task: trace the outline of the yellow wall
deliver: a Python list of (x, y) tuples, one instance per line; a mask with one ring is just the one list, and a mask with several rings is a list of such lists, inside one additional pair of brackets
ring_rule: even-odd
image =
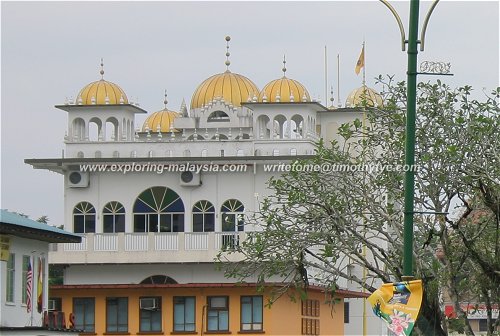
[[(90, 289), (51, 289), (50, 296), (62, 298), (62, 309), (65, 313), (67, 320), (72, 308), (73, 297), (95, 297), (95, 326), (97, 335), (105, 335), (106, 321), (106, 297), (128, 297), (128, 325), (129, 333), (113, 333), (113, 335), (137, 335), (139, 331), (139, 297), (146, 296), (160, 296), (162, 300), (162, 321), (163, 325), (161, 333), (148, 333), (146, 334), (167, 335), (173, 334), (173, 296), (196, 296), (196, 334), (201, 335), (203, 307), (207, 302), (207, 296), (229, 296), (229, 329), (232, 334), (238, 334), (240, 330), (240, 295), (261, 295), (252, 287), (189, 288), (157, 287), (159, 288)], [(300, 299), (296, 302), (292, 302), (287, 296), (283, 296), (273, 304), (271, 309), (264, 307), (263, 314), (263, 325), (264, 333), (268, 335), (301, 335), (302, 327), (302, 307)], [(343, 335), (344, 328), (343, 319), (343, 300), (338, 304), (331, 306), (325, 303), (325, 297), (322, 293), (310, 291), (308, 299), (320, 300), (320, 335)], [(267, 302), (268, 296), (264, 292), (263, 299), (264, 306)], [(204, 318), (204, 327), (206, 331), (206, 318)], [(244, 332), (250, 335), (260, 333)], [(204, 335), (208, 334), (205, 330)]]

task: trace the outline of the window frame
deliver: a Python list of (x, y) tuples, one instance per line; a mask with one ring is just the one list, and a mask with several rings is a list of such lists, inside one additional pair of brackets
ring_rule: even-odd
[[(185, 332), (189, 333), (192, 332), (196, 332), (196, 296), (173, 296), (173, 310), (172, 315), (173, 313), (173, 333), (181, 332), (179, 333)], [(176, 306), (177, 304), (181, 305), (182, 303), (183, 309), (183, 320), (184, 320), (182, 324), (183, 328), (181, 329), (177, 329), (178, 324), (176, 322)], [(193, 322), (186, 322), (186, 313), (187, 309), (186, 304), (186, 299), (193, 299)], [(187, 325), (192, 326), (192, 330), (186, 328)], [(183, 300), (183, 303), (175, 302), (178, 300)]]
[[(214, 232), (215, 230), (216, 219), (215, 218), (215, 208), (213, 204), (209, 201), (205, 200), (200, 200), (193, 205), (192, 214), (192, 232)], [(202, 231), (195, 230), (195, 216), (201, 216), (201, 225)], [(207, 224), (210, 226), (207, 230)], [(206, 222), (211, 222), (210, 224)]]
[(16, 262), (15, 257), (15, 253), (10, 253), (9, 256), (6, 267), (6, 287), (5, 285), (6, 291), (5, 302), (13, 304), (15, 301), (15, 264)]
[[(126, 214), (123, 204), (117, 201), (110, 201), (104, 205), (102, 213), (102, 233), (112, 233), (125, 232), (126, 221), (125, 212)], [(108, 219), (111, 219), (112, 231), (108, 231), (106, 227), (107, 223), (106, 223)], [(117, 223), (119, 227), (117, 231)]]
[[(95, 327), (96, 323), (95, 318), (95, 297), (73, 297), (73, 309), (72, 311), (74, 315), (75, 319), (75, 329), (81, 329), (86, 331), (84, 332), (95, 332)], [(76, 309), (75, 309), (77, 305), (76, 303), (78, 300), (82, 300), (83, 306), (83, 320), (81, 325), (77, 323), (77, 313)], [(93, 309), (92, 308), (93, 318), (93, 323), (86, 323), (87, 318), (87, 314), (86, 311), (87, 305), (91, 302), (93, 303), (90, 305)], [(88, 327), (86, 326), (90, 326), (90, 328)]]
[[(263, 295), (245, 295), (240, 297), (240, 332), (262, 332), (264, 328), (263, 327)], [(243, 318), (244, 304), (243, 300), (250, 297), (251, 320), (251, 323), (243, 323)], [(255, 322), (254, 312), (255, 312), (254, 304), (254, 299), (258, 299), (256, 298), (260, 299), (260, 322)], [(243, 326), (245, 324), (250, 324), (250, 329), (244, 329)], [(254, 324), (260, 324), (260, 328), (254, 328)], [(244, 303), (247, 304), (249, 303)]]
[(140, 193), (136, 198), (132, 209), (133, 217), (133, 222), (132, 226), (133, 232), (168, 232), (172, 233), (185, 231), (185, 207), (182, 198), (172, 189), (162, 186), (155, 186), (147, 189)]
[[(28, 304), (27, 303), (27, 282), (28, 266), (31, 262), (31, 256), (27, 255), (23, 255), (22, 263), (22, 267), (21, 294), (22, 295), (21, 302), (24, 305)], [(32, 283), (33, 281), (33, 267), (32, 269)]]
[(344, 301), (344, 322), (345, 324), (349, 324), (350, 322), (350, 302), (348, 301)]
[[(139, 332), (144, 333), (163, 333), (163, 327), (162, 304), (162, 296), (140, 296), (139, 299), (139, 303), (138, 307), (139, 311)], [(157, 299), (159, 303), (158, 308), (154, 309), (140, 309), (140, 299)], [(149, 330), (143, 329), (143, 323), (142, 325), (143, 315), (146, 311), (150, 314), (149, 319)], [(159, 317), (159, 330), (153, 329), (153, 319)], [(153, 312), (158, 314), (153, 315)]]
[[(245, 221), (244, 214), (245, 208), (242, 202), (237, 199), (227, 199), (222, 205), (220, 210), (221, 218), (221, 232), (231, 232), (235, 233), (244, 231)], [(232, 228), (230, 229), (228, 224), (232, 224)]]
[[(207, 320), (206, 327), (206, 332), (210, 333), (217, 332), (229, 332), (230, 323), (229, 296), (207, 296), (207, 303), (206, 322)], [(225, 302), (225, 307), (213, 307), (211, 304), (211, 300), (216, 298), (224, 298)], [(221, 329), (220, 325), (221, 317), (221, 312), (227, 312), (227, 320), (225, 321), (227, 325), (227, 329)], [(209, 329), (209, 317), (216, 317), (217, 325), (217, 329)], [(210, 312), (215, 312), (217, 316), (210, 316)]]
[[(107, 333), (111, 332), (118, 333), (124, 332), (128, 332), (129, 317), (128, 310), (129, 307), (128, 302), (128, 297), (106, 297), (106, 331)], [(111, 328), (108, 319), (110, 312), (110, 301), (116, 301), (116, 324)], [(120, 323), (120, 316), (125, 314), (126, 320), (126, 324)], [(124, 301), (126, 309), (123, 309), (119, 303)], [(120, 327), (126, 327), (123, 331)]]
[[(73, 233), (96, 233), (96, 223), (97, 219), (95, 207), (91, 203), (86, 201), (83, 201), (78, 203), (74, 206), (72, 214), (73, 222)], [(82, 231), (77, 230), (77, 218), (83, 218), (83, 224), (78, 224), (78, 226), (83, 225)]]

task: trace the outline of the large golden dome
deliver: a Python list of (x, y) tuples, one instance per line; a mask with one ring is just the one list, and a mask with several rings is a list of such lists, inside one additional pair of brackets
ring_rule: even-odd
[(293, 79), (288, 78), (284, 75), (282, 78), (274, 80), (268, 83), (262, 90), (259, 95), (258, 100), (260, 102), (310, 102), (311, 100), (310, 96), (306, 88), (299, 82)]
[(100, 71), (101, 79), (97, 81), (91, 83), (87, 85), (82, 89), (80, 91), (77, 96), (77, 105), (103, 105), (108, 104), (112, 105), (121, 104), (128, 104), (128, 100), (126, 95), (124, 91), (117, 84), (107, 81), (103, 79), (104, 73), (104, 66), (102, 58), (101, 61), (101, 69)]
[(145, 121), (142, 128), (143, 133), (149, 130), (152, 132), (157, 132), (159, 127), (162, 133), (170, 132), (173, 127), (174, 119), (180, 116), (178, 112), (167, 110), (169, 109), (165, 108), (164, 109), (156, 112), (150, 115)]
[(230, 103), (236, 107), (241, 106), (241, 103), (247, 101), (249, 97), (257, 96), (259, 93), (259, 89), (251, 80), (244, 76), (239, 74), (233, 73), (227, 70), (223, 73), (217, 74), (212, 76), (201, 83), (193, 94), (191, 101), (191, 109), (199, 108), (207, 104), (217, 97), (223, 98), (226, 103)]
[(352, 91), (347, 97), (345, 107), (362, 107), (364, 106), (369, 107), (383, 107), (383, 100), (380, 94), (375, 90), (364, 85)]
[(125, 92), (116, 84), (102, 79), (91, 83), (87, 85), (82, 89), (80, 91), (77, 96), (77, 104), (82, 105), (126, 104), (128, 104), (128, 100)]

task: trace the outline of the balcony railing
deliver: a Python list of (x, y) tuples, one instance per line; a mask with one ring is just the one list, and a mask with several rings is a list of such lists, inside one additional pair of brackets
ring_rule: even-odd
[(147, 262), (163, 262), (167, 261), (190, 262), (206, 262), (213, 261), (214, 257), (221, 251), (235, 250), (246, 237), (246, 232), (200, 232), (156, 233), (150, 232), (148, 233), (89, 233), (83, 235), (81, 243), (67, 243), (51, 244), (51, 262), (58, 263), (130, 262), (134, 263)]

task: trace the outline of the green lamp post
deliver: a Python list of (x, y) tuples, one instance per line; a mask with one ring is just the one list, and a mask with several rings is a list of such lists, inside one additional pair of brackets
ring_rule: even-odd
[(407, 75), (407, 105), (406, 128), (405, 151), (405, 163), (407, 168), (405, 173), (404, 186), (404, 240), (403, 263), (403, 280), (411, 280), (413, 277), (413, 230), (414, 208), (414, 189), (415, 172), (413, 168), (415, 163), (415, 133), (416, 111), (417, 68), (418, 44), (420, 44), (420, 50), (424, 51), (424, 42), (427, 25), (431, 14), (439, 0), (435, 0), (431, 6), (424, 21), (421, 38), (418, 40), (419, 5), (419, 0), (410, 0), (409, 31), (408, 40), (406, 40), (403, 25), (399, 16), (393, 7), (389, 4), (387, 0), (379, 0), (387, 6), (397, 20), (401, 34), (401, 38), (402, 50), (405, 51), (405, 45), (408, 45), (407, 52), (408, 56)]

